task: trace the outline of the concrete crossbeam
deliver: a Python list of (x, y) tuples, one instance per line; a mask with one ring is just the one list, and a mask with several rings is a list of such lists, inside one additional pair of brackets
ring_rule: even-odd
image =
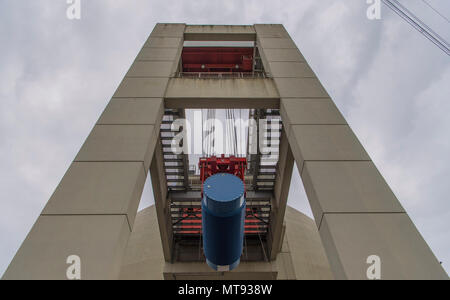
[(274, 262), (263, 263), (259, 262), (241, 262), (238, 268), (230, 272), (218, 272), (213, 270), (205, 262), (187, 262), (181, 263), (165, 264), (163, 272), (164, 279), (169, 280), (273, 280), (277, 279), (277, 268)]
[(202, 25), (187, 25), (185, 30), (184, 37), (185, 41), (254, 41), (256, 37), (256, 34), (253, 26), (245, 25), (210, 25), (206, 26)]
[(165, 104), (167, 108), (229, 108), (233, 107), (238, 108), (253, 108), (265, 106), (266, 107), (279, 108), (279, 96), (274, 83), (272, 79), (264, 79), (260, 78), (252, 79), (223, 79), (225, 80), (209, 79), (175, 78), (171, 78), (168, 85), (165, 97)]

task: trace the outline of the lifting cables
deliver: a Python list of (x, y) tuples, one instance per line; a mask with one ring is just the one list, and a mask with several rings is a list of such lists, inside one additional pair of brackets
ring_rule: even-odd
[[(223, 154), (233, 155), (237, 157), (243, 155), (242, 150), (243, 146), (239, 144), (238, 137), (241, 138), (241, 130), (236, 123), (235, 109), (224, 109), (225, 117), (225, 136), (223, 136)], [(218, 155), (215, 143), (215, 138), (221, 136), (216, 134), (215, 130), (216, 114), (216, 109), (201, 109), (202, 117), (202, 156), (210, 157), (214, 155)]]
[(216, 109), (201, 109), (202, 115), (202, 157), (209, 157), (215, 155), (215, 129)]
[(234, 109), (226, 109), (225, 113), (226, 121), (226, 126), (227, 124), (226, 131), (227, 145), (227, 149), (230, 155), (239, 156), (239, 147), (237, 135), (237, 131), (235, 115)]

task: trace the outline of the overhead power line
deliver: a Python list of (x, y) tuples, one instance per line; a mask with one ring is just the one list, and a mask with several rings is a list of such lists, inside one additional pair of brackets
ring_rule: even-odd
[(423, 2), (435, 12), (449, 23), (450, 23), (450, 21), (447, 17), (442, 14), (436, 9), (428, 2), (426, 0), (422, 0), (422, 2)]
[(382, 0), (384, 4), (402, 18), (429, 40), (433, 43), (448, 55), (450, 56), (450, 46), (448, 42), (443, 38), (424, 23), (416, 16), (410, 11), (396, 0)]

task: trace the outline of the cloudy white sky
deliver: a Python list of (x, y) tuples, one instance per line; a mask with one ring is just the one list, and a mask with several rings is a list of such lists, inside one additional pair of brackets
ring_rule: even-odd
[[(202, 1), (82, 0), (81, 20), (71, 21), (66, 18), (67, 0), (0, 0), (0, 275), (4, 271), (60, 180), (154, 26), (156, 22), (182, 22), (192, 24), (231, 24), (282, 23), (286, 28), (358, 136), (391, 187), (446, 270), (450, 271), (450, 157), (450, 58), (384, 6), (381, 20), (369, 21), (366, 17), (367, 4), (365, 0), (224, 1), (206, 0)], [(450, 25), (420, 0), (400, 0), (441, 35), (450, 41)], [(289, 203), (310, 215), (297, 170), (293, 178)], [(446, 16), (450, 18), (450, 0), (426, 0)], [(151, 190), (147, 183), (143, 196), (144, 204), (152, 202)]]

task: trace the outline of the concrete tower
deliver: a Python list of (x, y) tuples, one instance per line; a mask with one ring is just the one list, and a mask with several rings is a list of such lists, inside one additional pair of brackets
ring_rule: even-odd
[[(381, 279), (448, 279), (447, 275), (335, 105), (282, 25), (259, 24), (252, 26), (157, 24), (106, 108), (12, 261), (3, 279), (65, 279), (68, 267), (67, 258), (72, 255), (80, 257), (81, 279), (219, 279), (367, 279), (368, 257), (375, 255), (381, 259)], [(257, 234), (247, 234), (241, 265), (231, 272), (215, 272), (208, 268), (202, 256), (199, 236), (185, 231), (180, 225), (187, 211), (196, 209), (200, 200), (195, 175), (190, 174), (187, 155), (170, 155), (166, 146), (174, 131), (164, 126), (185, 115), (185, 109), (250, 109), (255, 119), (281, 117), (283, 129), (279, 141), (278, 159), (270, 168), (261, 164), (263, 157), (259, 153), (252, 156), (248, 179), (247, 201), (260, 217)], [(251, 72), (193, 72), (183, 61), (184, 47), (191, 41), (250, 42), (253, 48)], [(314, 215), (315, 222), (286, 205), (294, 162), (298, 167)], [(136, 214), (147, 173), (151, 175), (155, 205)]]

